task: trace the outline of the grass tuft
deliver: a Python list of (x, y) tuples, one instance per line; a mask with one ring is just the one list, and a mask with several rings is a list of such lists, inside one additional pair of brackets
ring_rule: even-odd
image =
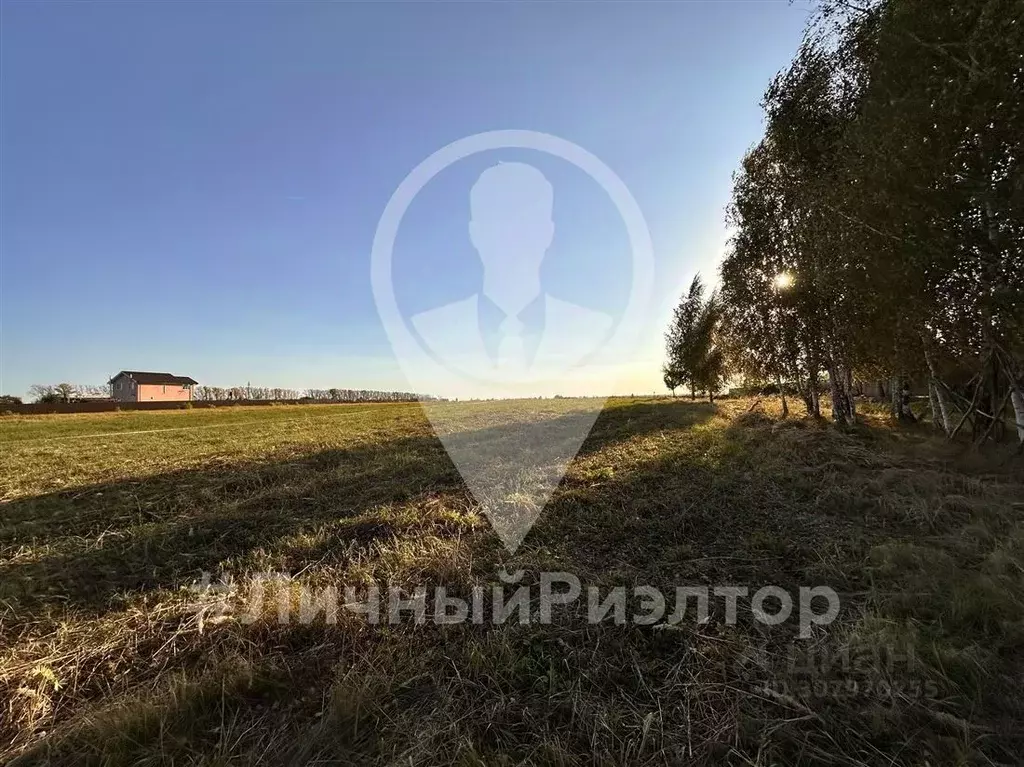
[[(1024, 527), (1020, 515), (1024, 486), (1019, 463), (945, 444), (925, 426), (893, 426), (880, 417), (848, 433), (813, 420), (780, 417), (779, 403), (724, 400), (717, 404), (631, 399), (610, 401), (541, 517), (514, 557), (502, 549), (417, 405), (312, 406), (5, 418), (0, 425), (0, 759), (17, 764), (206, 764), (528, 765), (1013, 764), (1024, 750)], [(348, 609), (282, 625), (277, 619), (279, 595), (298, 608), (303, 595), (346, 586), (445, 587), (466, 599), (475, 585), (490, 590), (500, 569), (523, 572), (523, 582), (536, 584), (542, 571), (565, 570), (602, 589), (648, 583), (670, 594), (676, 585), (831, 585), (842, 597), (839, 619), (801, 641), (791, 625), (767, 627), (749, 619), (725, 626), (718, 602), (706, 624), (589, 625), (584, 602), (569, 606), (550, 624), (371, 625)], [(483, 403), (466, 408), (465, 429), (500, 429), (525, 417), (518, 403)], [(546, 419), (572, 418), (592, 402), (545, 401)], [(240, 610), (262, 589), (263, 605), (250, 616)], [(527, 488), (511, 488), (524, 508), (533, 502)]]

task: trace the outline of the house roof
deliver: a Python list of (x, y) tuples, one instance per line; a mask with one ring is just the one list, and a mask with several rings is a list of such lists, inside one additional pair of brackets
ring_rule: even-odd
[(131, 379), (140, 384), (162, 384), (185, 385), (196, 385), (198, 382), (191, 378), (186, 376), (177, 376), (170, 373), (160, 372), (132, 371), (121, 371), (111, 379), (111, 382), (123, 376)]

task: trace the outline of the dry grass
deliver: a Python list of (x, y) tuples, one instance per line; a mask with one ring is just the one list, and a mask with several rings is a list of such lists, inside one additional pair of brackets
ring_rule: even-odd
[[(925, 425), (895, 428), (876, 418), (854, 434), (802, 419), (779, 422), (776, 403), (724, 402), (715, 407), (685, 402), (625, 400), (611, 402), (535, 528), (511, 558), (486, 525), (417, 405), (272, 408), (18, 418), (0, 420), (0, 757), (26, 764), (377, 764), (381, 765), (1014, 764), (1024, 750), (1024, 474), (1018, 457), (971, 453), (935, 440)], [(832, 585), (844, 598), (838, 621), (799, 641), (792, 626), (765, 627), (747, 618), (663, 628), (587, 624), (583, 602), (557, 613), (554, 625), (373, 626), (344, 610), (336, 625), (279, 623), (271, 609), (253, 623), (220, 613), (189, 587), (204, 570), (231, 577), (240, 596), (267, 570), (291, 573), (277, 588), (354, 584), (447, 586), (454, 595), (497, 582), (499, 568), (523, 569), (528, 583), (545, 570), (573, 571), (589, 586), (652, 584), (670, 593), (676, 584)], [(518, 417), (515, 403), (490, 403), (468, 410), (467, 426), (496, 429)], [(849, 667), (818, 665), (813, 677), (791, 663), (794, 655), (833, 659), (844, 650), (857, 660)], [(549, 417), (567, 416), (592, 402), (551, 401)]]

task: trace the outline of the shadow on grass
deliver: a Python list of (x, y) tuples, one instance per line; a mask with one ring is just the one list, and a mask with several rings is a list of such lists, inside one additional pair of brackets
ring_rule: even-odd
[[(664, 632), (641, 626), (590, 626), (576, 613), (560, 625), (406, 626), (369, 630), (313, 625), (262, 626), (186, 638), (186, 652), (175, 660), (202, 679), (206, 654), (255, 656), (254, 669), (226, 673), (219, 692), (203, 685), (183, 696), (165, 695), (155, 708), (130, 710), (105, 728), (89, 726), (53, 747), (70, 761), (125, 763), (138, 761), (405, 764), (748, 764), (758, 760), (792, 764), (908, 763), (919, 753), (935, 754), (935, 764), (978, 748), (1008, 764), (1016, 736), (1007, 728), (980, 745), (958, 735), (955, 714), (974, 719), (971, 707), (932, 702), (773, 698), (758, 689), (764, 678), (741, 676), (739, 662), (765, 629), (751, 624), (694, 626)], [(901, 463), (873, 442), (810, 422), (742, 418), (715, 424), (716, 410), (704, 405), (640, 403), (612, 408), (603, 414), (549, 507), (516, 555), (510, 559), (487, 529), (468, 543), (475, 557), (527, 570), (527, 579), (545, 568), (573, 571), (588, 585), (648, 583), (667, 592), (676, 585), (799, 585), (823, 583), (851, 591), (868, 588), (866, 554), (882, 539), (896, 545), (935, 523), (924, 500), (954, 511), (990, 499), (988, 487), (937, 467)], [(343, 541), (360, 548), (400, 532), (409, 515), (378, 512), (391, 506), (421, 512), (437, 500), (452, 509), (470, 506), (464, 486), (436, 440), (404, 437), (379, 446), (318, 453), (300, 461), (169, 475), (135, 484), (128, 497), (151, 503), (157, 518), (132, 527), (132, 503), (120, 502), (99, 557), (75, 536), (94, 541), (96, 518), (83, 523), (66, 545), (13, 569), (61, 584), (78, 608), (99, 611), (120, 593), (172, 586), (228, 559), (251, 563), (273, 554), (282, 569), (298, 570), (319, 556), (347, 556)], [(21, 501), (20, 520), (47, 503), (59, 520), (88, 508), (102, 515), (108, 488)], [(840, 621), (817, 640), (839, 642), (846, 626)], [(111, 582), (83, 590), (80, 580), (105, 578)], [(461, 535), (459, 521), (450, 521), (442, 535)], [(878, 614), (890, 626), (891, 612)]]
[[(468, 511), (473, 504), (458, 473), (436, 437), (412, 436), (347, 449), (327, 450), (290, 461), (205, 470), (174, 471), (137, 480), (106, 483), (6, 502), (0, 527), (0, 546), (9, 556), (0, 567), (0, 596), (25, 609), (39, 603), (55, 603), (96, 613), (129, 601), (138, 593), (156, 589), (174, 589), (226, 564), (259, 569), (299, 570), (313, 557), (350, 555), (401, 532), (400, 522), (374, 512), (393, 505), (418, 506), (437, 499)], [(657, 430), (689, 427), (712, 416), (713, 407), (687, 404), (657, 405), (643, 402), (610, 408), (601, 414), (577, 456), (581, 459), (612, 444)], [(497, 426), (474, 431), (474, 440), (497, 442), (520, 431), (518, 426)], [(543, 423), (539, 433), (557, 434), (576, 416), (568, 414)], [(325, 541), (321, 547), (300, 544), (291, 555), (285, 540), (305, 535)], [(405, 514), (405, 526), (417, 524)]]
[[(824, 422), (794, 419), (782, 424), (767, 419), (740, 416), (718, 427), (666, 431), (663, 442), (650, 444), (651, 455), (622, 457), (633, 464), (628, 471), (601, 473), (601, 468), (568, 476), (534, 530), (561, 556), (569, 557), (582, 571), (599, 580), (663, 584), (740, 583), (789, 587), (826, 576), (839, 588), (859, 589), (864, 583), (837, 563), (861, 559), (873, 541), (916, 530), (915, 522), (901, 525), (894, 518), (877, 515), (878, 499), (866, 496), (858, 486), (840, 487), (835, 474), (872, 472), (887, 463), (856, 438), (839, 435)], [(821, 439), (844, 439), (844, 449), (833, 454), (821, 449)], [(613, 444), (601, 456), (605, 464), (615, 465), (618, 451)]]

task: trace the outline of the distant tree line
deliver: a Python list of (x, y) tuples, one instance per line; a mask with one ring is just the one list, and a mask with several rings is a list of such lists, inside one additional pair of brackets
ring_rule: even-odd
[[(298, 389), (264, 387), (247, 385), (230, 387), (202, 386), (193, 386), (193, 399), (200, 401), (266, 401), (307, 400), (323, 402), (408, 402), (420, 400), (435, 400), (435, 397), (407, 392), (337, 388), (323, 389)], [(29, 397), (33, 402), (48, 403), (67, 403), (90, 399), (109, 399), (111, 394), (109, 385), (81, 385), (64, 383), (50, 385), (38, 384), (30, 386)]]
[(295, 400), (303, 396), (298, 390), (283, 388), (255, 387), (249, 386), (222, 387), (198, 385), (193, 387), (193, 399), (201, 401), (252, 400)]
[(109, 384), (97, 385), (75, 384), (64, 382), (57, 384), (33, 384), (29, 389), (28, 396), (34, 402), (50, 403), (61, 402), (67, 403), (87, 399), (105, 399), (111, 396)]
[(275, 388), (246, 385), (232, 387), (198, 386), (193, 387), (193, 398), (202, 401), (257, 400), (298, 400), (302, 399), (326, 402), (404, 402), (435, 398), (408, 392), (338, 388), (322, 389), (303, 389)]
[(714, 384), (699, 354), (721, 351), (726, 373), (797, 390), (809, 414), (820, 415), (819, 391), (828, 391), (833, 420), (846, 426), (856, 421), (856, 381), (878, 381), (877, 391), (888, 391), (894, 417), (909, 417), (907, 392), (913, 385), (927, 391), (934, 426), (952, 438), (967, 424), (979, 443), (1004, 430), (1006, 413), (1014, 415), (1019, 439), (1024, 442), (1024, 52), (1020, 0), (826, 0), (819, 4), (792, 64), (771, 82), (764, 99), (767, 123), (764, 138), (744, 157), (727, 217), (735, 232), (721, 267), (719, 292), (708, 301), (719, 314), (712, 329), (700, 329), (692, 291), (684, 297), (670, 333), (666, 381), (700, 389)]

